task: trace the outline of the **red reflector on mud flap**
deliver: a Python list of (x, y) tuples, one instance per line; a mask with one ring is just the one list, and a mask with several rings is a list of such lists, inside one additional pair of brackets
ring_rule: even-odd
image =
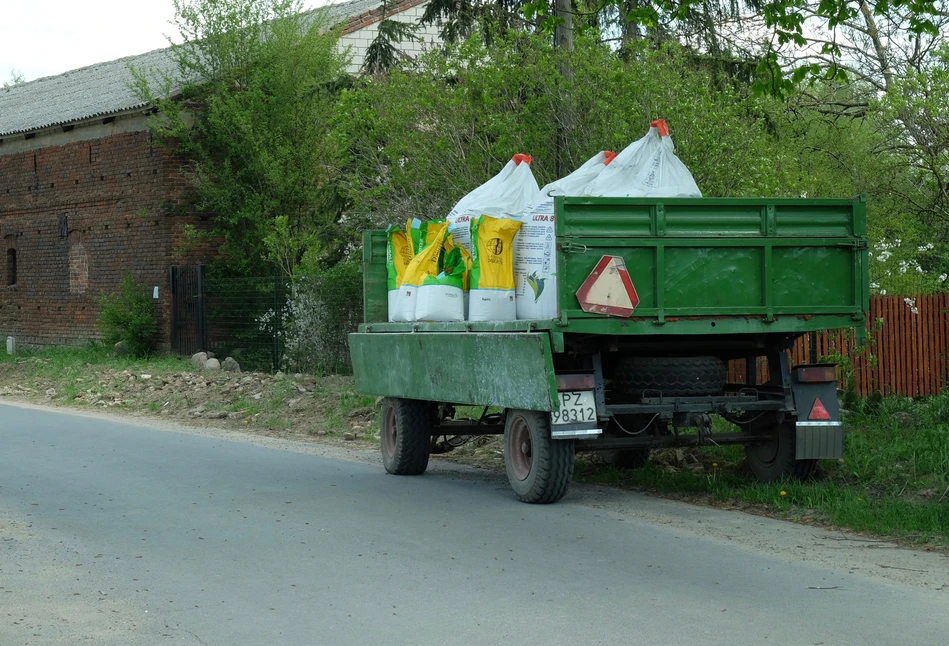
[(808, 417), (809, 420), (830, 420), (831, 418), (829, 414), (819, 398), (817, 398), (814, 403)]

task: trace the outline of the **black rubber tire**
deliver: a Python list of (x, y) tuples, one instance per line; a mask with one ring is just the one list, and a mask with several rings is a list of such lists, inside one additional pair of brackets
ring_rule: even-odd
[(650, 448), (636, 448), (638, 449), (610, 450), (600, 452), (602, 458), (606, 464), (624, 469), (633, 469), (643, 467), (648, 463), (650, 452)]
[(763, 432), (773, 432), (774, 439), (770, 442), (745, 445), (746, 462), (749, 468), (759, 481), (767, 483), (788, 479), (804, 481), (813, 477), (818, 460), (795, 460), (796, 443), (795, 426), (793, 422), (773, 426)]
[(708, 356), (700, 357), (624, 357), (618, 361), (613, 378), (613, 387), (619, 392), (639, 399), (647, 391), (666, 396), (698, 396), (713, 395), (723, 391), (727, 373), (726, 365), (720, 358)]
[(571, 440), (552, 440), (550, 433), (550, 414), (545, 412), (522, 410), (508, 410), (504, 430), (504, 459), (509, 482), (519, 499), (527, 503), (546, 504), (558, 501), (567, 493), (573, 475), (575, 459), (575, 442)]
[(380, 425), (380, 445), (384, 467), (388, 473), (396, 475), (420, 475), (427, 469), (431, 448), (432, 408), (429, 402), (418, 400), (395, 398), (384, 398), (382, 405), (382, 411)]

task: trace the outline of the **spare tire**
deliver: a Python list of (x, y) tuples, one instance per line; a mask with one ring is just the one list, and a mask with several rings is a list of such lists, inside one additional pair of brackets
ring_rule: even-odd
[(717, 357), (704, 356), (702, 357), (624, 357), (617, 363), (613, 380), (613, 387), (619, 393), (637, 398), (647, 395), (678, 396), (701, 396), (718, 394), (723, 391), (727, 372), (725, 363)]

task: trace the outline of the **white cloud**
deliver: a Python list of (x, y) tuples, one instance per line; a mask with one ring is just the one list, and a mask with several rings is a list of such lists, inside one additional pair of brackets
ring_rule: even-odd
[[(28, 81), (111, 60), (142, 53), (167, 46), (166, 34), (177, 39), (177, 28), (169, 22), (174, 18), (173, 0), (11, 0), (5, 0), (0, 11), (0, 83), (10, 80), (11, 70), (23, 74)], [(325, 0), (308, 0), (303, 3), (306, 8), (328, 4)]]

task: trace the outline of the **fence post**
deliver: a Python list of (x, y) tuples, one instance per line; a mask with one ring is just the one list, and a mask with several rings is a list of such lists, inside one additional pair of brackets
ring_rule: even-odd
[(274, 313), (273, 344), (273, 371), (276, 372), (279, 370), (279, 363), (280, 359), (279, 352), (279, 331), (281, 323), (280, 317), (278, 293), (278, 277), (274, 273), (273, 280), (273, 303)]
[(196, 304), (198, 323), (198, 351), (204, 351), (206, 352), (210, 350), (207, 337), (207, 325), (204, 294), (204, 266), (199, 264), (196, 268), (196, 281), (197, 289), (196, 298), (197, 302)]

